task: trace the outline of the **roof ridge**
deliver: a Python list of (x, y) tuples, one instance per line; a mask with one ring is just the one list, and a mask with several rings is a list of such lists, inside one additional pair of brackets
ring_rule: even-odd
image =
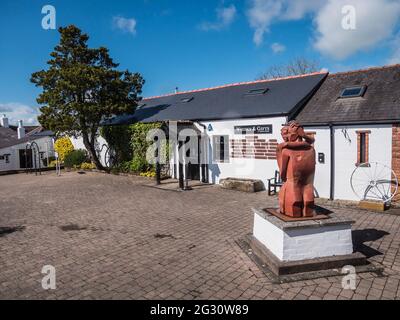
[(206, 88), (191, 90), (183, 91), (175, 93), (172, 93), (161, 95), (147, 97), (142, 99), (142, 101), (158, 98), (191, 93), (202, 92), (206, 91), (219, 89), (236, 86), (252, 84), (260, 83), (264, 83), (282, 80), (305, 77), (310, 76), (321, 74), (328, 74), (328, 72), (324, 71), (318, 71), (320, 72), (315, 72), (306, 74), (290, 76), (282, 77), (278, 78), (261, 80), (257, 80), (245, 82), (240, 82), (218, 86)]
[(329, 74), (332, 76), (344, 74), (354, 73), (361, 72), (366, 72), (374, 70), (385, 69), (391, 68), (400, 67), (400, 64), (392, 64), (388, 65), (363, 68), (355, 70), (346, 71), (342, 71)]

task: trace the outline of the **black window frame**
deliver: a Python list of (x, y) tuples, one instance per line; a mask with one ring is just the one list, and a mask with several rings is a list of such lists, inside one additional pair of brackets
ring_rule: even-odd
[(244, 95), (247, 96), (257, 96), (266, 94), (269, 90), (269, 88), (254, 88), (256, 89), (251, 89)]
[(194, 98), (195, 97), (185, 97), (187, 98), (183, 98), (179, 101), (182, 103), (187, 103), (191, 102)]
[[(340, 95), (340, 98), (343, 99), (359, 97), (363, 97), (366, 91), (367, 87), (368, 86), (365, 85), (361, 86), (357, 86), (347, 87), (343, 89)], [(357, 94), (345, 95), (344, 95), (346, 91), (351, 90), (356, 90), (354, 89), (359, 89), (359, 90)]]

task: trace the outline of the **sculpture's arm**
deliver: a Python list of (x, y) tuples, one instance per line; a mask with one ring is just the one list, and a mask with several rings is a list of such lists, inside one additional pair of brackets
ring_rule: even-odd
[(300, 149), (305, 147), (309, 147), (311, 146), (308, 142), (304, 141), (293, 141), (295, 142), (290, 142), (286, 143), (286, 147), (289, 149)]
[(287, 170), (289, 159), (290, 157), (284, 152), (282, 152), (281, 161), (280, 173), (282, 181), (284, 181), (284, 183), (287, 179)]
[(298, 132), (299, 136), (303, 138), (307, 143), (311, 145), (312, 144), (315, 142), (315, 138), (314, 138), (310, 136), (305, 133), (304, 128), (300, 127), (298, 130)]

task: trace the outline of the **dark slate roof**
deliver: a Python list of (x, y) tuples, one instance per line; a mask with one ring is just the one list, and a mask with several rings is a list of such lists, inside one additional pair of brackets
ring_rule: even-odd
[(7, 146), (15, 140), (19, 140), (17, 138), (17, 132), (10, 128), (5, 128), (0, 125), (0, 148)]
[[(189, 120), (193, 121), (200, 120), (232, 119), (241, 118), (288, 115), (304, 103), (327, 75), (326, 73), (315, 73), (313, 74), (270, 80), (263, 80), (229, 85), (213, 88), (183, 92), (162, 96), (143, 99), (141, 103), (143, 107), (137, 109), (133, 115), (125, 115), (116, 117), (103, 123), (104, 125), (127, 124), (137, 122), (152, 122), (174, 120)], [(251, 90), (268, 88), (266, 94), (251, 96), (245, 95)], [(193, 99), (189, 102), (183, 103), (181, 99)]]
[(29, 127), (29, 131), (24, 138), (18, 140), (18, 137), (16, 129), (14, 130), (15, 127), (3, 128), (5, 127), (0, 126), (0, 149), (3, 148), (8, 147), (35, 140), (43, 137), (50, 136), (54, 136), (52, 131), (45, 130), (41, 127)]
[[(340, 123), (391, 122), (400, 122), (400, 65), (393, 65), (384, 67), (332, 74), (328, 76), (319, 89), (306, 105), (299, 113), (296, 118), (300, 122), (305, 125), (335, 123)], [(367, 89), (363, 97), (351, 98), (339, 98), (341, 91), (347, 87), (358, 86), (366, 85)]]

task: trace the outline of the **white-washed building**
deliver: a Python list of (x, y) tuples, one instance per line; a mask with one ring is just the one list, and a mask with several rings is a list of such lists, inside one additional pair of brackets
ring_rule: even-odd
[[(188, 178), (217, 184), (223, 178), (231, 177), (259, 179), (266, 183), (268, 178), (272, 178), (278, 169), (275, 152), (277, 144), (282, 141), (279, 129), (290, 120), (297, 120), (305, 127), (306, 133), (315, 136), (316, 161), (315, 190), (316, 195), (322, 198), (353, 200), (359, 200), (352, 188), (350, 182), (353, 172), (363, 163), (378, 163), (393, 171), (400, 178), (400, 65), (389, 66), (332, 74), (320, 73), (270, 80), (266, 80), (235, 84), (200, 90), (189, 91), (143, 99), (142, 103), (133, 115), (120, 116), (110, 120), (109, 124), (114, 125), (138, 122), (166, 122), (170, 128), (169, 139), (188, 128), (195, 129), (195, 135), (200, 142), (197, 156), (201, 164), (189, 163)], [(183, 170), (179, 163), (179, 142), (173, 149), (171, 171), (173, 177), (178, 178)], [(184, 163), (194, 159), (185, 149), (181, 157)], [(371, 184), (378, 182), (373, 176), (367, 178)], [(364, 173), (379, 176), (379, 172), (372, 173), (366, 168)], [(390, 173), (384, 180), (393, 181)]]
[(18, 127), (9, 125), (8, 119), (4, 114), (0, 119), (0, 173), (9, 172), (13, 172), (27, 169), (42, 168), (47, 166), (49, 158), (54, 156), (53, 139), (52, 140), (53, 133), (45, 130), (39, 126), (34, 126), (24, 127), (22, 121), (20, 121)]
[[(353, 171), (362, 163), (371, 163), (371, 168), (366, 168), (359, 174), (364, 176), (365, 180), (376, 181), (382, 180), (382, 173), (390, 171), (383, 169), (374, 171), (374, 164), (377, 163), (393, 170), (400, 180), (400, 65), (391, 66), (331, 74), (324, 81), (321, 86), (301, 111), (296, 115), (296, 119), (305, 126), (307, 131), (315, 134), (315, 147), (317, 154), (317, 162), (315, 184), (316, 191), (320, 197), (326, 198), (350, 200), (360, 200), (353, 191), (350, 182)], [(362, 189), (363, 179), (358, 181), (353, 177), (353, 187), (357, 188), (357, 182)], [(388, 187), (381, 186), (380, 189), (383, 194)], [(379, 189), (375, 189), (377, 196), (381, 196)], [(391, 179), (390, 174), (383, 179)]]

